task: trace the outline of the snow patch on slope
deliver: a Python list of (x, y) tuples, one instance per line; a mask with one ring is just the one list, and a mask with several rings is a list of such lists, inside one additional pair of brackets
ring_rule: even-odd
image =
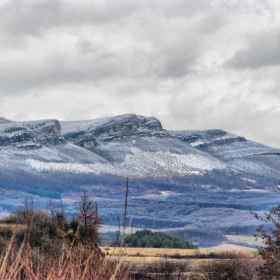
[(65, 163), (45, 162), (39, 161), (37, 160), (29, 159), (25, 161), (31, 166), (31, 167), (37, 171), (42, 172), (48, 171), (51, 172), (64, 172), (78, 174), (82, 174), (93, 173), (98, 175), (101, 174), (108, 174), (121, 175), (121, 171), (113, 166), (109, 164), (102, 164), (98, 163), (94, 164), (69, 163)]
[(217, 160), (215, 161), (199, 155), (191, 154), (180, 154), (172, 153), (168, 151), (164, 152), (144, 152), (136, 148), (130, 150), (134, 153), (126, 155), (125, 159), (120, 165), (121, 167), (132, 171), (132, 173), (139, 173), (144, 175), (142, 176), (147, 176), (152, 175), (156, 177), (165, 176), (169, 176), (172, 174), (176, 174), (177, 176), (181, 176), (189, 174), (194, 174), (194, 170), (200, 171), (198, 173), (202, 175), (203, 171), (209, 171), (215, 169), (224, 169), (226, 165), (224, 165)]
[(190, 154), (185, 155), (168, 152), (144, 152), (137, 148), (130, 148), (131, 153), (126, 155), (124, 161), (120, 163), (111, 164), (107, 163), (106, 164), (98, 163), (92, 164), (70, 163), (65, 163), (43, 162), (38, 160), (30, 159), (26, 161), (32, 168), (40, 172), (48, 171), (53, 172), (68, 172), (76, 174), (80, 174), (93, 173), (98, 175), (101, 174), (108, 174), (122, 176), (145, 177), (159, 177), (175, 176), (194, 175), (202, 175), (206, 171), (210, 171), (214, 169), (223, 169), (227, 167), (224, 164), (217, 160), (209, 159), (200, 155)]

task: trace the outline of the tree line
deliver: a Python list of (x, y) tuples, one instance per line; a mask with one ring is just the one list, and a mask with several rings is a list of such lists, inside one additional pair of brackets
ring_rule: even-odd
[(166, 234), (162, 232), (151, 232), (153, 231), (146, 229), (142, 229), (144, 230), (136, 231), (135, 233), (128, 235), (125, 236), (124, 241), (124, 245), (128, 247), (139, 247), (162, 248), (169, 248), (190, 249), (195, 249), (199, 247), (188, 241)]

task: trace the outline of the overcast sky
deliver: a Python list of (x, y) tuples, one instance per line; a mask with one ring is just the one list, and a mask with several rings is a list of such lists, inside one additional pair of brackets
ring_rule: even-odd
[(14, 120), (24, 120), (54, 118), (61, 120), (78, 120), (132, 113), (160, 118), (165, 129), (205, 129), (220, 128), (256, 141), (280, 148), (280, 1), (266, 0), (101, 0), (78, 1), (64, 0), (27, 1), (23, 0), (0, 0), (0, 116)]

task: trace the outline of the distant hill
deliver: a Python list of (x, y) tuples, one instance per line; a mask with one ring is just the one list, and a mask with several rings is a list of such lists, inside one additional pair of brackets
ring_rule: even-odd
[(280, 150), (255, 142), (219, 129), (200, 131), (171, 131), (163, 129), (159, 119), (130, 114), (120, 116), (91, 120), (61, 122), (57, 120), (44, 120), (24, 122), (17, 122), (0, 118), (0, 187), (3, 192), (0, 204), (3, 214), (18, 207), (26, 195), (34, 197), (35, 206), (43, 208), (50, 198), (56, 199), (63, 198), (66, 212), (71, 213), (81, 191), (86, 188), (89, 195), (98, 201), (99, 207), (106, 223), (112, 225), (117, 224), (116, 213), (122, 214), (125, 178), (129, 177), (130, 191), (128, 214), (128, 221), (137, 227), (191, 229), (219, 229), (225, 231), (232, 227), (238, 230), (256, 224), (248, 211), (268, 209), (274, 205), (278, 198), (273, 190), (280, 175)]

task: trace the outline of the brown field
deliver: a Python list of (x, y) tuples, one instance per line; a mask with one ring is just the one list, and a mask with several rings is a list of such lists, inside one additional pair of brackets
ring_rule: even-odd
[(0, 223), (0, 228), (9, 228), (13, 230), (22, 230), (27, 228), (27, 227), (26, 225), (16, 224), (8, 224)]
[(207, 248), (195, 249), (181, 249), (159, 248), (133, 248), (129, 247), (123, 248), (105, 247), (101, 247), (102, 251), (110, 254), (117, 255), (121, 252), (125, 256), (133, 256), (138, 255), (136, 256), (163, 257), (167, 257), (173, 255), (178, 255), (178, 254), (182, 256), (200, 254), (208, 254), (212, 252), (218, 253), (227, 252), (233, 252), (237, 253), (252, 252), (257, 250), (248, 247), (231, 244), (222, 244), (214, 247)]
[(227, 251), (238, 253), (253, 252), (257, 249), (244, 246), (233, 244), (226, 243), (222, 243), (222, 244), (215, 246), (207, 248), (208, 251), (215, 252), (229, 252)]
[(262, 239), (258, 238), (256, 241), (256, 238), (253, 236), (237, 235), (225, 235), (228, 239), (229, 240), (235, 242), (246, 243), (252, 245), (260, 246), (263, 245)]
[(197, 255), (201, 254), (218, 253), (228, 253), (245, 254), (251, 257), (256, 257), (256, 250), (242, 246), (235, 245), (229, 244), (221, 244), (220, 246), (204, 249), (179, 249), (157, 248), (123, 248), (105, 247), (101, 247), (102, 251), (109, 257), (116, 258), (120, 257), (121, 262), (130, 264), (131, 265), (141, 266), (141, 265), (146, 263), (150, 263), (162, 260), (167, 260), (173, 262), (189, 263), (193, 266), (195, 266), (202, 262), (208, 261), (211, 259), (203, 258), (205, 259), (198, 258), (196, 259), (195, 257), (191, 259), (185, 258), (171, 258), (171, 256), (178, 256), (180, 257)]

